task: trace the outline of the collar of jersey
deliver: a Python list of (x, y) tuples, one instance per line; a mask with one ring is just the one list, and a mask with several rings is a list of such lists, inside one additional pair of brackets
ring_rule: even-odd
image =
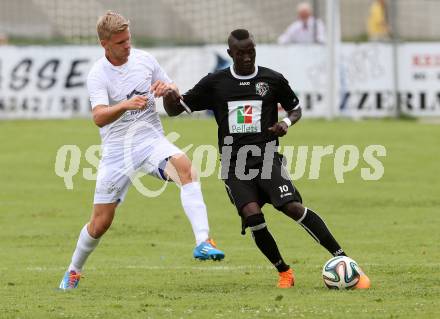
[(233, 65), (230, 66), (230, 71), (233, 77), (240, 80), (246, 80), (254, 78), (257, 75), (258, 71), (258, 67), (259, 66), (255, 65), (255, 70), (252, 74), (244, 76), (239, 75), (235, 73), (235, 71), (233, 67)]
[(118, 66), (113, 65), (107, 58), (108, 57), (104, 56), (105, 61), (108, 66), (112, 69), (117, 71), (122, 72), (126, 69), (129, 63), (130, 59), (130, 56), (126, 63), (123, 64)]

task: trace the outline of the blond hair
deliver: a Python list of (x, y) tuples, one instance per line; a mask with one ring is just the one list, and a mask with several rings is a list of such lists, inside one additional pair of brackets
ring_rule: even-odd
[(128, 28), (129, 24), (129, 20), (128, 20), (120, 14), (112, 11), (107, 11), (105, 15), (101, 16), (98, 20), (97, 25), (97, 31), (99, 40), (106, 40), (110, 39), (113, 34), (118, 33), (124, 31)]
[(313, 10), (311, 6), (308, 2), (302, 2), (297, 5), (297, 12), (306, 11), (304, 12), (312, 13)]

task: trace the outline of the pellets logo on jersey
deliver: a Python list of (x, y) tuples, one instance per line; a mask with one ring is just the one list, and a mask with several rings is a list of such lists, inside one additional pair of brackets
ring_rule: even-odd
[(262, 100), (244, 100), (240, 101), (229, 101), (228, 106), (229, 116), (228, 114), (229, 133), (233, 134), (237, 134), (256, 133), (261, 132), (261, 118)]
[(243, 106), (238, 106), (237, 111), (237, 124), (252, 124), (252, 106), (250, 105), (245, 105)]
[(264, 96), (268, 93), (269, 89), (269, 87), (268, 83), (264, 82), (259, 82), (257, 83), (256, 84), (256, 93), (261, 96), (263, 97)]

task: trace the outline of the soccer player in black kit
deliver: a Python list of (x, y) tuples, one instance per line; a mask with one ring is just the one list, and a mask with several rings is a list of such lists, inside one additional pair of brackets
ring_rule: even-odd
[[(289, 127), (298, 121), (302, 115), (298, 99), (283, 75), (267, 68), (255, 65), (256, 50), (253, 37), (246, 29), (233, 30), (228, 39), (228, 53), (234, 62), (231, 67), (209, 74), (203, 78), (190, 90), (181, 96), (177, 91), (169, 90), (164, 96), (164, 107), (169, 116), (175, 116), (186, 110), (190, 112), (209, 109), (213, 111), (218, 125), (218, 141), (221, 154), (222, 174), (229, 197), (236, 207), (242, 220), (242, 234), (249, 227), (257, 246), (279, 272), (278, 288), (288, 288), (294, 286), (294, 277), (292, 269), (285, 262), (281, 256), (276, 243), (268, 229), (261, 208), (266, 203), (270, 203), (277, 209), (301, 225), (311, 236), (334, 256), (343, 256), (345, 252), (334, 238), (321, 217), (311, 209), (303, 207), (301, 196), (284, 169), (281, 155), (277, 153), (278, 139), (286, 134)], [(368, 277), (362, 273), (358, 288), (366, 288), (370, 286)], [(287, 113), (287, 117), (278, 122), (278, 102)]]

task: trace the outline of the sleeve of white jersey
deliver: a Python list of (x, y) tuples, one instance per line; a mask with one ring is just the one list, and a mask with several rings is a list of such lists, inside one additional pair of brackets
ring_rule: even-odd
[(157, 60), (151, 55), (148, 55), (152, 62), (153, 66), (152, 83), (157, 82), (155, 81), (160, 80), (166, 83), (171, 83), (172, 81), (163, 69), (159, 64)]
[(109, 105), (108, 93), (106, 88), (105, 81), (97, 75), (92, 73), (88, 75), (87, 82), (87, 86), (91, 105), (92, 109), (98, 105)]

